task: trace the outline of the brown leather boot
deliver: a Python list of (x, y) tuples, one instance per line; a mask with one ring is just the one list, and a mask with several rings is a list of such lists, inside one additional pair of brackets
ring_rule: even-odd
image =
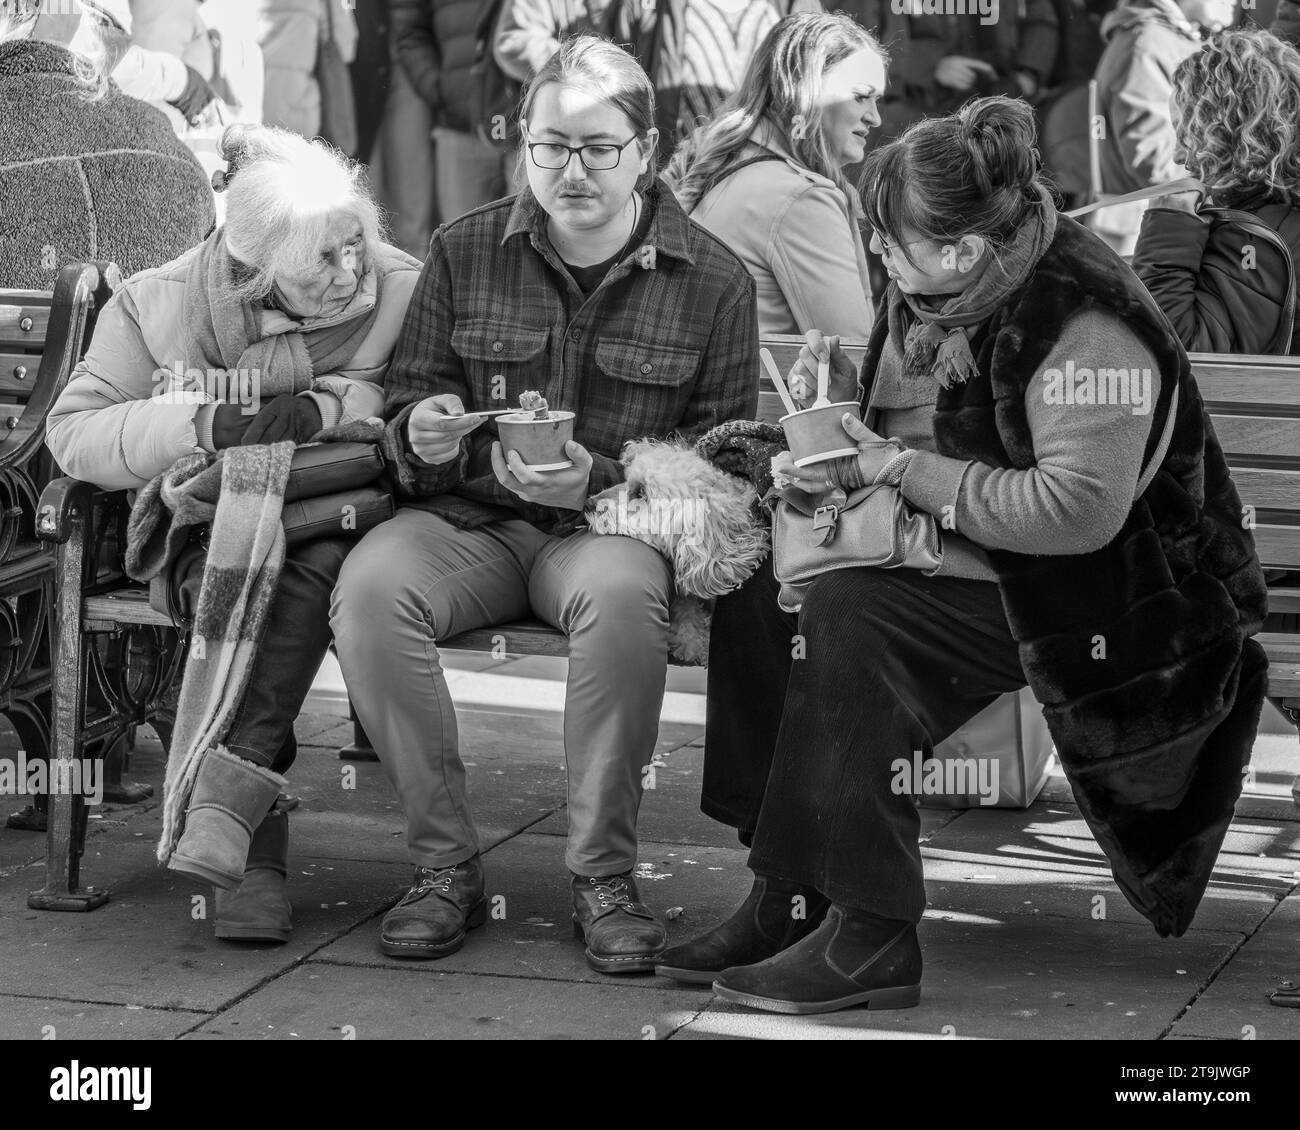
[(666, 944), (666, 928), (654, 913), (642, 902), (631, 871), (609, 877), (588, 877), (571, 875), (574, 937), (586, 942), (585, 956), (590, 967), (600, 972), (610, 974), (651, 972)]
[(216, 889), (214, 934), (222, 940), (287, 942), (292, 932), (291, 908), (286, 889), (288, 837), (288, 817), (282, 810), (274, 809), (265, 816), (253, 834), (242, 882), (234, 891)]
[(712, 984), (717, 975), (727, 968), (754, 964), (773, 956), (806, 936), (820, 926), (830, 905), (829, 901), (815, 889), (790, 881), (756, 874), (750, 894), (734, 914), (712, 930), (688, 942), (665, 951), (656, 966), (656, 973), (684, 983)]
[(440, 958), (455, 952), (464, 944), (468, 930), (483, 925), (487, 914), (481, 858), (477, 854), (465, 862), (446, 868), (416, 868), (414, 881), (407, 893), (384, 918), (381, 931), (381, 950), (387, 955), (406, 958)]
[(167, 868), (192, 875), (226, 889), (236, 888), (242, 880), (253, 832), (275, 802), (286, 782), (284, 777), (221, 749), (212, 749), (205, 754), (196, 777), (185, 819), (183, 832), (167, 864)]

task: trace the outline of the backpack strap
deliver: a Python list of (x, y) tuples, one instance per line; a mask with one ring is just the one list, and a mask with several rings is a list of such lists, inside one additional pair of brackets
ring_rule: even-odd
[(1266, 352), (1270, 354), (1289, 354), (1295, 324), (1297, 297), (1296, 274), (1290, 248), (1277, 231), (1249, 212), (1230, 208), (1206, 207), (1201, 210), (1212, 218), (1212, 223), (1238, 225), (1251, 236), (1268, 244), (1278, 251), (1287, 267), (1287, 286), (1278, 329)]

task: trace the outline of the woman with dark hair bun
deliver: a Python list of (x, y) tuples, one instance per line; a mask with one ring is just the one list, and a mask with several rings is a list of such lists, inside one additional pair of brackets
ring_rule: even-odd
[[(711, 643), (703, 811), (739, 829), (756, 879), (748, 899), (726, 923), (662, 955), (661, 974), (708, 983), (726, 1000), (776, 1012), (817, 1013), (852, 1006), (903, 1008), (918, 1003), (922, 959), (916, 929), (926, 904), (915, 807), (906, 769), (1002, 694), (1029, 684), (1042, 706), (1083, 815), (1111, 861), (1118, 886), (1163, 936), (1185, 932), (1204, 891), (1237, 797), (1263, 699), (1266, 658), (1253, 640), (1265, 610), (1263, 579), (1236, 493), (1180, 343), (1131, 270), (1101, 240), (1058, 212), (1040, 178), (1029, 106), (988, 97), (948, 117), (926, 119), (866, 160), (864, 209), (891, 280), (860, 373), (864, 422), (842, 418), (860, 452), (813, 468), (797, 468), (786, 451), (772, 460), (775, 479), (827, 503), (867, 484), (898, 490), (918, 523), (931, 522), (943, 559), (935, 569), (848, 567), (822, 573), (801, 594), (779, 593), (797, 616), (782, 611), (770, 566), (716, 605)], [(821, 359), (849, 377), (853, 366), (836, 346), (812, 331), (790, 378), (808, 381)]]

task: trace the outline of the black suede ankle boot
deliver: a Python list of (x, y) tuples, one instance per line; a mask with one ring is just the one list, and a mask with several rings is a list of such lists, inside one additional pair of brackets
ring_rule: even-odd
[(766, 961), (724, 971), (714, 980), (714, 993), (723, 1000), (766, 1011), (799, 1015), (822, 1013), (855, 1006), (879, 1009), (909, 1008), (919, 1004), (922, 957), (914, 923), (884, 919), (834, 904), (818, 930)]
[(665, 951), (656, 965), (656, 973), (682, 982), (710, 984), (723, 969), (763, 961), (803, 938), (821, 925), (830, 903), (813, 888), (785, 880), (756, 874), (750, 894), (734, 914), (712, 930), (688, 942)]

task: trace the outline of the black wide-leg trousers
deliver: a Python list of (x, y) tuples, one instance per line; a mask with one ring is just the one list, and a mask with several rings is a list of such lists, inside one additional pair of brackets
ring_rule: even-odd
[(717, 600), (711, 632), (702, 811), (737, 829), (750, 850), (753, 871), (806, 884), (843, 905), (895, 920), (919, 921), (925, 905), (917, 810), (910, 794), (892, 788), (895, 759), (927, 758), (938, 743), (1004, 693), (1026, 685), (996, 583), (924, 576), (915, 570), (845, 569), (823, 574), (810, 587), (798, 616), (780, 611), (770, 560), (740, 589)]

